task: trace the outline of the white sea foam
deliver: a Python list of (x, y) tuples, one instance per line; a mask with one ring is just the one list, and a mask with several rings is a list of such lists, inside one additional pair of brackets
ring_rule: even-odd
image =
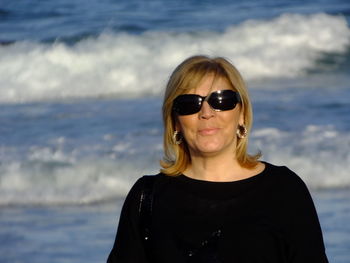
[(71, 46), (58, 42), (51, 44), (20, 42), (7, 46), (0, 46), (0, 102), (19, 102), (37, 100), (47, 100), (74, 97), (119, 96), (141, 96), (145, 94), (159, 94), (163, 89), (164, 84), (172, 69), (187, 56), (200, 53), (225, 56), (238, 66), (247, 80), (268, 77), (293, 77), (305, 74), (306, 70), (317, 67), (316, 61), (326, 53), (345, 53), (350, 43), (350, 30), (344, 17), (324, 14), (304, 15), (286, 14), (269, 21), (256, 21), (252, 20), (230, 27), (224, 32), (175, 33), (165, 32), (149, 32), (139, 35), (103, 33), (97, 39), (86, 39)]

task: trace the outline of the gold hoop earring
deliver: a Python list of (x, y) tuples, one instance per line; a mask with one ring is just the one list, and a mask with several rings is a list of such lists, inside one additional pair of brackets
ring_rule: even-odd
[(238, 137), (238, 138), (242, 139), (246, 137), (247, 135), (247, 127), (246, 129), (245, 125), (238, 125), (238, 127), (236, 133)]
[(172, 136), (173, 142), (176, 146), (177, 145), (181, 144), (183, 140), (182, 136), (180, 132), (175, 130), (173, 134), (173, 138)]

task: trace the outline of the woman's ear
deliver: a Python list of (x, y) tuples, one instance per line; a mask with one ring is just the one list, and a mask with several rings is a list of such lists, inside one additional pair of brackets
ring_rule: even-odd
[(175, 130), (181, 132), (181, 127), (178, 121), (176, 119), (175, 126)]
[(241, 125), (245, 125), (244, 113), (242, 107), (240, 107), (239, 120), (238, 124)]
[(178, 120), (178, 118), (176, 115), (174, 118), (174, 126), (175, 130), (181, 132), (181, 126)]

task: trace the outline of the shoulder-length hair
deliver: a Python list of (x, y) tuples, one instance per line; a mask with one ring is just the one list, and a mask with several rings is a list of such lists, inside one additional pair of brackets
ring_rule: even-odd
[(253, 117), (251, 104), (246, 86), (240, 73), (229, 61), (221, 57), (210, 58), (206, 56), (192, 56), (183, 61), (172, 73), (167, 84), (164, 97), (162, 110), (164, 127), (164, 134), (163, 138), (164, 150), (164, 158), (160, 162), (162, 167), (161, 172), (168, 175), (180, 175), (187, 167), (191, 161), (188, 147), (185, 141), (180, 144), (175, 144), (173, 138), (177, 116), (172, 109), (174, 100), (177, 96), (185, 93), (189, 90), (196, 88), (204, 77), (209, 74), (214, 74), (215, 78), (222, 78), (226, 79), (234, 91), (238, 92), (241, 98), (241, 111), (243, 111), (244, 120), (244, 124), (248, 132), (246, 137), (241, 139), (237, 137), (236, 157), (241, 167), (252, 168), (256, 166), (261, 154), (251, 155), (247, 154), (249, 130), (251, 129)]

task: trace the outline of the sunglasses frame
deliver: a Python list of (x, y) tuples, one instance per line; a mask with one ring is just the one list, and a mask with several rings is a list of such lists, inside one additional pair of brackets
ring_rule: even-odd
[[(238, 92), (237, 92), (233, 90), (227, 89), (225, 90), (219, 90), (211, 92), (209, 95), (205, 96), (201, 96), (197, 94), (182, 94), (178, 96), (174, 99), (173, 104), (172, 110), (181, 116), (188, 115), (196, 114), (196, 113), (200, 112), (201, 109), (204, 101), (207, 101), (212, 110), (216, 111), (217, 112), (231, 110), (235, 108), (238, 103), (241, 103), (241, 98)], [(213, 107), (213, 106), (210, 101), (213, 95), (217, 96), (223, 94), (221, 95), (225, 96), (224, 92), (229, 92), (234, 94), (233, 99), (234, 97), (236, 101), (228, 108), (222, 109)], [(198, 98), (197, 101), (193, 100), (194, 104), (198, 102), (198, 112), (196, 106), (191, 106), (196, 109), (196, 111), (188, 113), (183, 113), (183, 111), (181, 108), (181, 101), (178, 101), (184, 98), (189, 97), (189, 96)]]

